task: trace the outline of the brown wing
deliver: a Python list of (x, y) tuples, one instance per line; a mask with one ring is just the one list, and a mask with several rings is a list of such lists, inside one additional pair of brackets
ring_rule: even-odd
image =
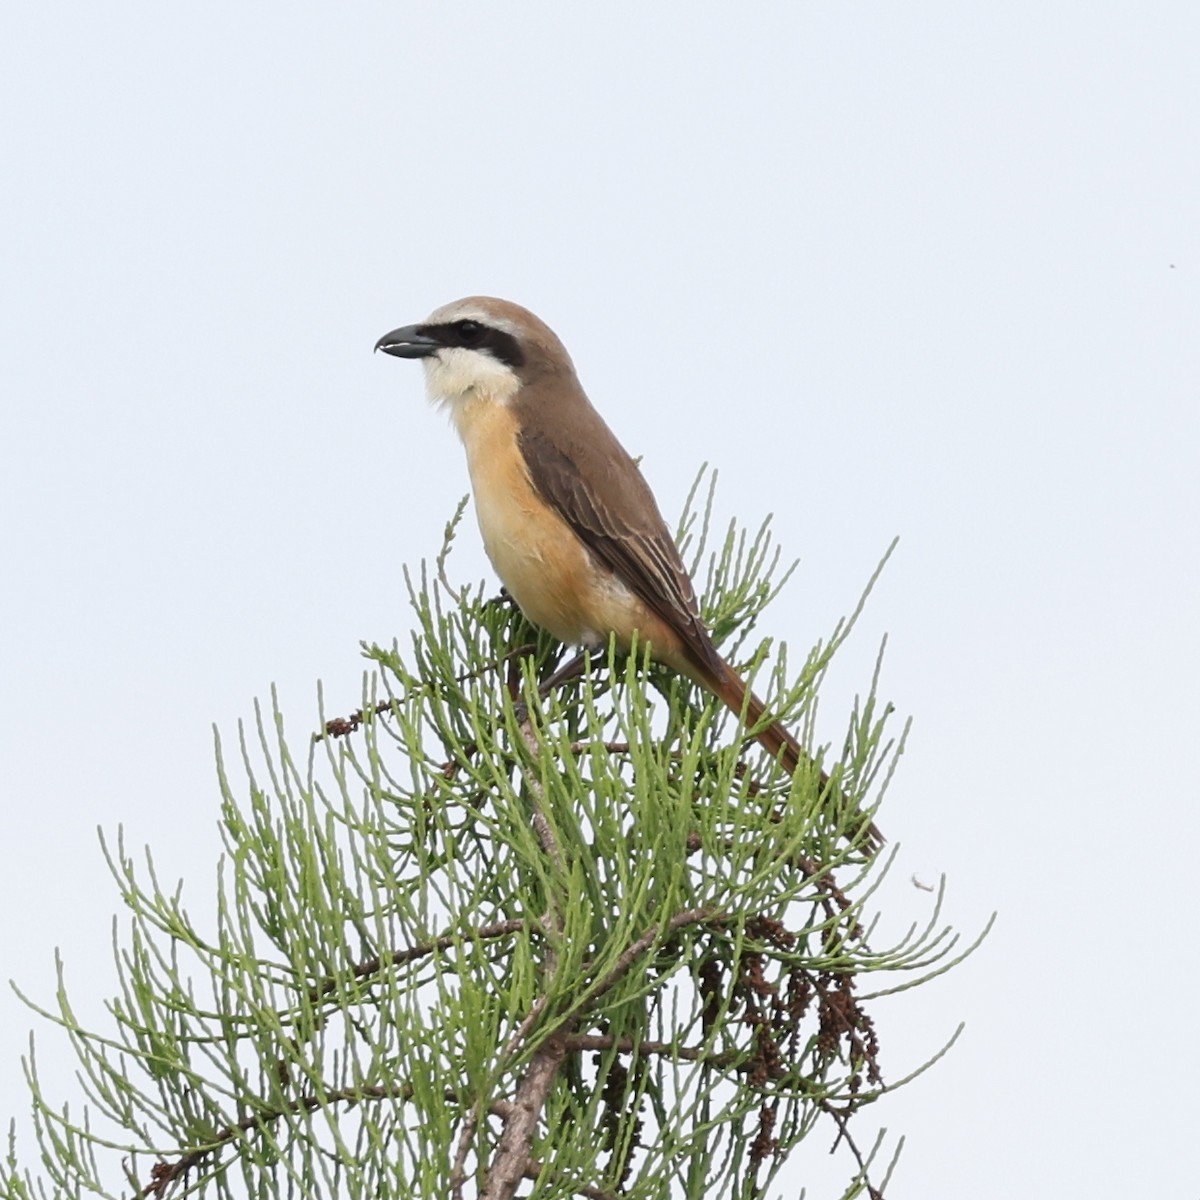
[(537, 492), (562, 516), (596, 557), (680, 636), (698, 665), (722, 676), (724, 666), (701, 621), (693, 586), (652, 494), (638, 468), (581, 392), (569, 413), (570, 420), (523, 422), (518, 442)]

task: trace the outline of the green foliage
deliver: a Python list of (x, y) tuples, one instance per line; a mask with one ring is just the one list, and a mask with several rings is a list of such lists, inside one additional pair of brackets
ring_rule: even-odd
[[(444, 556), (409, 586), (416, 630), (407, 649), (373, 647), (362, 711), (290, 740), (274, 704), (239, 736), (237, 785), (218, 746), (224, 844), (216, 929), (205, 934), (120, 839), (106, 852), (131, 923), (115, 949), (120, 986), (106, 1034), (79, 1027), (60, 982), (56, 1011), (40, 1011), (70, 1034), (88, 1107), (82, 1120), (42, 1095), (32, 1054), (27, 1064), (43, 1161), (40, 1177), (19, 1167), (15, 1147), (0, 1172), (0, 1195), (422, 1196), (510, 1195), (517, 1182), (537, 1197), (761, 1197), (786, 1156), (822, 1121), (849, 1146), (847, 1197), (888, 1173), (853, 1141), (853, 1114), (885, 1093), (882, 1052), (859, 985), (885, 973), (910, 987), (963, 957), (939, 918), (885, 950), (871, 944), (867, 906), (882, 870), (846, 840), (856, 810), (877, 807), (900, 749), (873, 689), (850, 717), (841, 754), (789, 777), (743, 739), (734, 717), (688, 683), (632, 656), (593, 662), (585, 677), (542, 700), (537, 685), (559, 648), (530, 628), (508, 602), (450, 593)], [(752, 537), (732, 526), (719, 548), (708, 551), (711, 482), (701, 520), (685, 515), (682, 537), (723, 652), (756, 671), (768, 648), (751, 642), (753, 623), (778, 586), (776, 553), (765, 528)], [(794, 680), (778, 656), (770, 706), (811, 743), (817, 688), (853, 620), (811, 651)]]

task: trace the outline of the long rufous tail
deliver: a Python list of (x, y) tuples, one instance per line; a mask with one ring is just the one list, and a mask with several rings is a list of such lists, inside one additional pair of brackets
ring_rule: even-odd
[[(705, 671), (704, 684), (736, 714), (743, 715), (747, 728), (755, 726), (762, 720), (767, 711), (764, 704), (729, 665), (723, 663), (725, 670), (721, 679)], [(792, 775), (802, 763), (811, 762), (811, 758), (792, 734), (778, 721), (773, 721), (753, 736)], [(873, 852), (881, 847), (885, 839), (872, 821), (862, 834), (867, 848)], [(827, 773), (822, 770), (820, 780), (822, 790), (836, 799), (844, 805), (846, 800), (833, 785)]]

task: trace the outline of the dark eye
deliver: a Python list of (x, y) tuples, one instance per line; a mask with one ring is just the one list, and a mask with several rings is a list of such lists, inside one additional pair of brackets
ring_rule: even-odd
[(465, 346), (477, 345), (484, 337), (486, 329), (480, 322), (474, 320), (466, 319), (453, 323), (460, 343)]

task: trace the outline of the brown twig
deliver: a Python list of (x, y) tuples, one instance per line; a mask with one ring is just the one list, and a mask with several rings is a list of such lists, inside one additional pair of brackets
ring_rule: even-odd
[(611, 988), (630, 968), (643, 953), (652, 947), (663, 934), (674, 931), (688, 925), (724, 921), (715, 908), (703, 907), (678, 912), (663, 925), (657, 925), (648, 930), (623, 952), (612, 969), (586, 992), (588, 999), (595, 999)]
[[(622, 741), (611, 741), (599, 742), (587, 740), (581, 740), (570, 743), (570, 749), (572, 753), (578, 754), (590, 749), (601, 748), (610, 753), (617, 754), (631, 753), (632, 747), (630, 743)], [(672, 757), (678, 757), (677, 752), (670, 752)]]
[[(580, 1184), (573, 1187), (575, 1194), (585, 1197), (589, 1200), (618, 1200), (616, 1194), (601, 1188), (585, 1184)], [(524, 1178), (535, 1182), (540, 1178), (544, 1165), (532, 1158), (527, 1165)]]
[(243, 1135), (263, 1126), (279, 1120), (287, 1113), (312, 1112), (332, 1102), (359, 1103), (366, 1100), (406, 1100), (412, 1098), (413, 1090), (410, 1084), (392, 1088), (373, 1086), (339, 1089), (321, 1097), (309, 1094), (298, 1098), (289, 1104), (246, 1117), (219, 1130), (210, 1142), (187, 1152), (171, 1162), (159, 1160), (151, 1168), (150, 1181), (137, 1192), (138, 1197), (161, 1200), (170, 1186), (214, 1153)]
[(735, 1052), (708, 1053), (697, 1047), (679, 1046), (673, 1043), (647, 1040), (638, 1042), (629, 1037), (616, 1038), (605, 1035), (583, 1035), (576, 1034), (566, 1037), (568, 1052), (600, 1052), (615, 1048), (618, 1053), (648, 1057), (666, 1056), (688, 1062), (697, 1062), (716, 1069), (722, 1069), (732, 1066), (740, 1056)]
[(454, 1200), (462, 1200), (463, 1186), (466, 1176), (465, 1167), (479, 1119), (478, 1106), (468, 1111), (463, 1120), (457, 1149), (450, 1176), (451, 1186), (451, 1195)]
[(312, 735), (313, 742), (327, 738), (339, 738), (347, 736), (356, 731), (370, 717), (381, 715), (386, 712), (394, 711), (399, 704), (399, 700), (378, 701), (366, 711), (357, 709), (346, 718), (337, 717), (327, 720), (323, 730)]
[(848, 1118), (853, 1113), (841, 1112), (825, 1099), (819, 1099), (818, 1103), (820, 1108), (835, 1121), (840, 1131), (830, 1151), (831, 1153), (836, 1150), (839, 1143), (844, 1141), (858, 1165), (859, 1171), (871, 1200), (883, 1200), (883, 1193), (872, 1186), (866, 1176), (868, 1165), (848, 1128)]
[[(519, 932), (526, 927), (526, 920), (513, 918), (461, 933), (447, 934), (428, 942), (365, 960), (354, 966), (352, 973), (353, 977), (362, 978), (379, 973), (384, 966), (398, 966), (448, 948), (461, 941), (495, 939)], [(335, 990), (338, 984), (337, 977), (327, 977), (309, 991), (309, 1002), (316, 1002)]]
[[(326, 721), (323, 731), (312, 734), (313, 741), (344, 737), (356, 731), (368, 718), (396, 711), (403, 702), (403, 698), (398, 698), (377, 702), (366, 710), (358, 709), (345, 718), (335, 717)], [(498, 659), (453, 677), (454, 682), (464, 683), (471, 679), (482, 677), (486, 672), (498, 669), (515, 657), (529, 654), (536, 650), (536, 643), (524, 643), (507, 652)]]

